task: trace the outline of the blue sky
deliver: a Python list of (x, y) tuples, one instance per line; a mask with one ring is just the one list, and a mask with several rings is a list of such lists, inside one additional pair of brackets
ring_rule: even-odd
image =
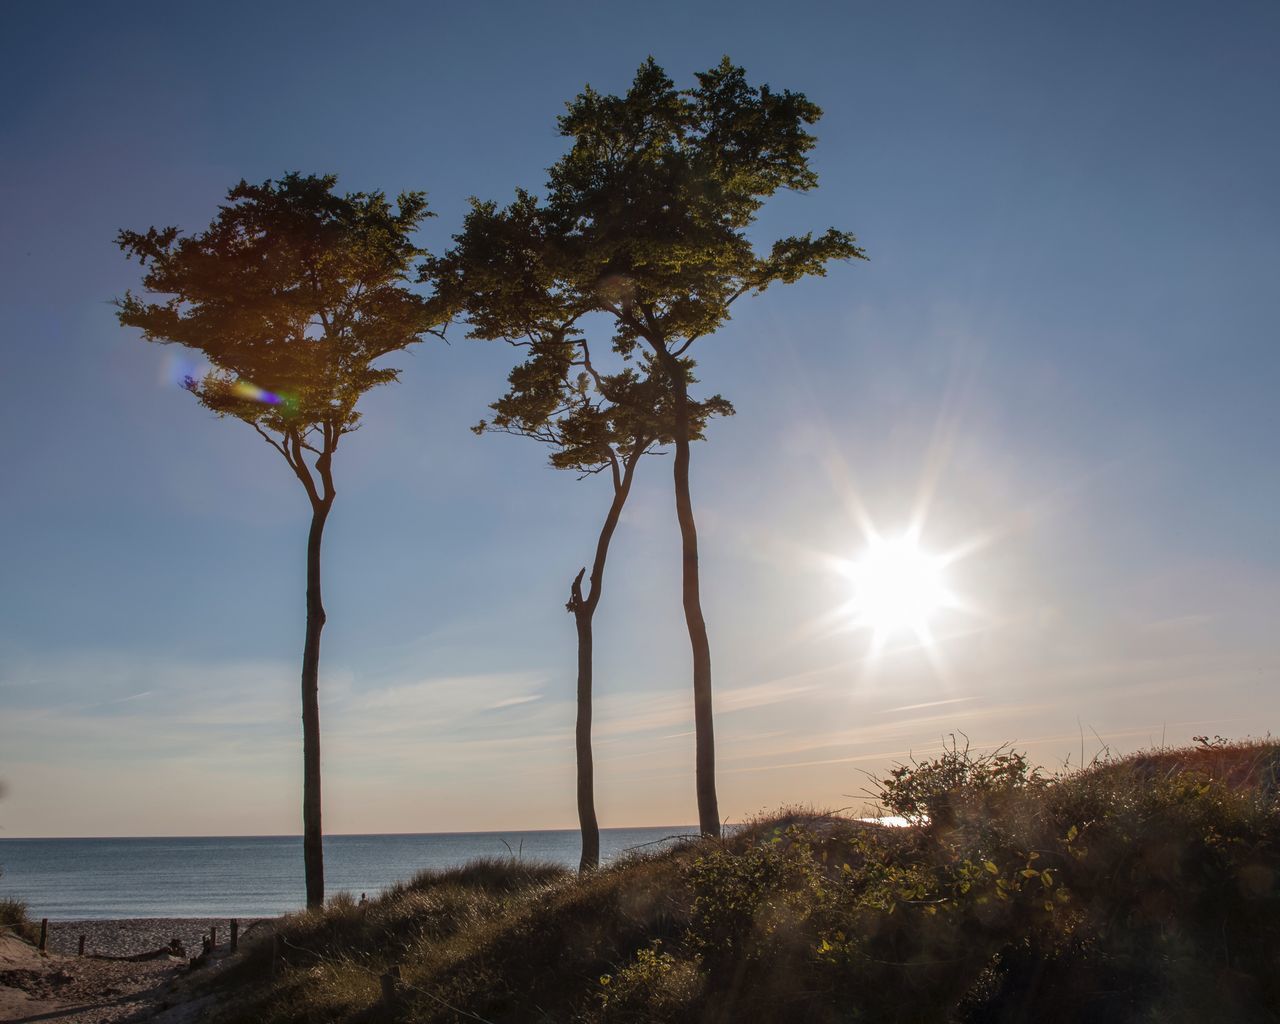
[[(229, 185), (297, 171), (337, 173), (346, 189), (427, 189), (434, 212), (421, 243), (439, 251), (458, 227), (468, 195), (504, 200), (516, 186), (537, 187), (563, 147), (553, 119), (584, 84), (618, 92), (649, 53), (682, 85), (727, 53), (756, 80), (804, 92), (820, 105), (817, 192), (777, 197), (759, 220), (758, 239), (835, 225), (855, 232), (872, 260), (738, 304), (733, 322), (698, 351), (701, 378), (739, 408), (693, 455), (716, 683), (721, 809), (733, 819), (788, 801), (856, 805), (870, 772), (961, 729), (980, 745), (1012, 740), (1046, 763), (1199, 734), (1260, 735), (1280, 722), (1280, 594), (1276, 270), (1280, 14), (1272, 4), (502, 4), (64, 4), (11, 10), (0, 50), (0, 387), (2, 581), (0, 595), (0, 826), (7, 835), (296, 833), (301, 791), (297, 694), (307, 502), (276, 456), (242, 424), (215, 421), (171, 383), (171, 354), (118, 327), (109, 302), (138, 280), (110, 241), (120, 227), (205, 226)], [(572, 826), (572, 627), (563, 607), (569, 580), (589, 555), (608, 496), (606, 483), (552, 471), (532, 442), (468, 432), (500, 392), (514, 353), (455, 333), (402, 359), (402, 381), (365, 401), (365, 427), (338, 453), (338, 501), (326, 537), (327, 624), (321, 670), (327, 828), (350, 832)], [(605, 826), (693, 821), (691, 707), (668, 459), (643, 467), (617, 539), (598, 624), (598, 803)], [(892, 535), (929, 495), (923, 541), (934, 550), (971, 549), (950, 571), (969, 608), (940, 618), (932, 652), (906, 646), (869, 661), (867, 634), (840, 626), (848, 584), (830, 565), (860, 549), (859, 509)]]

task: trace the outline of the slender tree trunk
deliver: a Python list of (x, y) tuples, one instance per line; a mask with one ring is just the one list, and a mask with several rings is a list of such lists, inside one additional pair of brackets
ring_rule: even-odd
[(721, 833), (715, 782), (715, 770), (711, 662), (708, 636), (700, 602), (698, 540), (689, 487), (690, 433), (687, 389), (682, 372), (675, 366), (673, 358), (667, 363), (674, 387), (676, 422), (674, 473), (675, 500), (682, 541), (682, 593), (685, 616), (692, 649), (696, 758), (696, 790), (700, 830), (703, 835), (718, 837)]
[(576, 743), (577, 767), (577, 805), (582, 843), (579, 871), (584, 873), (593, 870), (599, 866), (599, 830), (594, 801), (594, 775), (591, 731), (592, 731), (593, 640), (592, 625), (593, 611), (578, 607), (575, 611), (578, 653)]
[(610, 544), (631, 487), (636, 465), (647, 444), (642, 441), (634, 446), (620, 476), (615, 469), (614, 497), (599, 535), (591, 573), (589, 594), (584, 597), (582, 590), (583, 568), (573, 581), (567, 609), (575, 615), (578, 647), (577, 716), (575, 733), (577, 762), (577, 801), (582, 843), (579, 871), (588, 872), (599, 866), (599, 829), (594, 802), (594, 772), (591, 734), (593, 709), (593, 618), (601, 597), (605, 567)]
[(301, 682), (304, 768), (303, 791), (303, 843), (307, 908), (318, 908), (324, 904), (324, 890), (321, 807), (320, 731), (318, 699), (318, 671), (321, 633), (326, 620), (321, 591), (321, 546), (323, 531), (331, 505), (323, 500), (314, 504), (307, 549), (306, 629)]

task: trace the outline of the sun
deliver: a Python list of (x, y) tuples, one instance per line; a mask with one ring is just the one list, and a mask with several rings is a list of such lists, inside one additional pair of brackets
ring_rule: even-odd
[(852, 584), (853, 592), (848, 607), (854, 625), (873, 631), (873, 649), (878, 651), (889, 638), (910, 633), (922, 644), (931, 645), (930, 621), (938, 613), (955, 603), (947, 585), (945, 571), (948, 559), (934, 555), (922, 548), (915, 537), (909, 534), (895, 539), (873, 538), (859, 557), (844, 566), (844, 573)]

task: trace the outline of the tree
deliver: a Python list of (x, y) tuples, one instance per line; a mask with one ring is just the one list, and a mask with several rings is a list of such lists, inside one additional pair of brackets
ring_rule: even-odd
[[(592, 743), (593, 619), (601, 599), (608, 551), (642, 456), (674, 440), (673, 393), (667, 376), (647, 357), (626, 360), (616, 373), (603, 373), (593, 359), (588, 335), (579, 327), (580, 307), (541, 281), (544, 250), (537, 206), (527, 194), (519, 194), (514, 204), (500, 211), (493, 203), (475, 202), (448, 255), (428, 264), (423, 273), (435, 282), (441, 302), (470, 319), (469, 337), (504, 340), (525, 350), (525, 359), (510, 372), (506, 394), (491, 406), (493, 416), (474, 429), (529, 437), (551, 448), (550, 465), (585, 477), (608, 473), (613, 496), (599, 533), (589, 574), (584, 566), (572, 581), (566, 609), (574, 615), (577, 641), (576, 729), (577, 801), (582, 843), (580, 870), (591, 871), (599, 864), (599, 830), (595, 808)], [(705, 402), (690, 402), (694, 436), (700, 438), (710, 416), (732, 414), (732, 407), (717, 395)]]
[[(588, 476), (607, 472), (612, 485), (612, 499), (598, 535), (589, 576), (584, 566), (572, 580), (566, 608), (574, 617), (577, 643), (576, 725), (577, 801), (582, 843), (579, 871), (591, 871), (599, 865), (599, 830), (595, 808), (592, 742), (593, 620), (603, 593), (604, 575), (610, 545), (632, 485), (640, 458), (672, 440), (671, 394), (664, 375), (648, 373), (642, 375), (629, 368), (612, 375), (601, 374), (592, 363), (586, 338), (580, 338), (576, 347), (571, 339), (547, 359), (541, 345), (533, 346), (529, 359), (512, 373), (509, 393), (493, 407), (494, 419), (475, 428), (518, 434), (538, 440), (551, 447), (550, 465)], [(537, 406), (536, 388), (529, 388), (530, 378), (541, 375), (534, 365), (544, 361), (558, 368), (559, 401), (549, 414)], [(729, 404), (717, 396), (705, 402), (692, 403), (698, 438), (709, 416), (732, 414)]]
[(200, 379), (188, 377), (184, 385), (207, 410), (248, 423), (285, 461), (305, 492), (312, 510), (307, 548), (306, 625), (301, 678), (304, 770), (303, 824), (307, 906), (322, 906), (324, 896), (318, 686), (320, 638), (326, 620), (321, 591), (321, 542), (336, 493), (331, 462), (342, 437), (359, 428), (358, 400), (371, 388), (397, 380), (398, 370), (374, 365), (383, 356), (405, 349), (442, 322), (431, 303), (405, 286), (420, 250), (409, 237), (428, 213), (424, 193), (404, 193), (391, 205), (382, 192), (335, 194), (336, 177), (289, 174), (277, 181), (235, 185), (206, 232), (184, 237), (175, 227), (120, 232), (115, 240), (127, 257), (136, 258), (144, 269), (143, 288), (164, 300), (153, 303), (130, 293), (116, 303), (120, 324), (141, 329), (144, 340), (183, 345), (204, 355), (212, 368)]
[(710, 644), (701, 607), (696, 523), (690, 493), (690, 444), (701, 432), (689, 390), (694, 380), (690, 346), (722, 326), (739, 297), (810, 275), (823, 275), (829, 261), (866, 257), (850, 233), (835, 230), (782, 238), (759, 256), (746, 235), (765, 199), (781, 189), (808, 191), (818, 183), (806, 156), (817, 140), (807, 130), (822, 112), (801, 94), (748, 85), (744, 71), (727, 59), (699, 76), (696, 88), (680, 91), (651, 58), (640, 67), (626, 96), (603, 95), (587, 87), (559, 119), (560, 133), (573, 141), (568, 152), (550, 168), (545, 200), (523, 190), (501, 215), (491, 204), (476, 203), (471, 214), (489, 225), (467, 241), (485, 256), (484, 268), (459, 285), (474, 330), (482, 337), (518, 338), (599, 313), (611, 319), (611, 348), (625, 360), (641, 351), (669, 389), (676, 512), (682, 540), (682, 600), (692, 650), (698, 811), (701, 832), (717, 836), (720, 829), (715, 783)]

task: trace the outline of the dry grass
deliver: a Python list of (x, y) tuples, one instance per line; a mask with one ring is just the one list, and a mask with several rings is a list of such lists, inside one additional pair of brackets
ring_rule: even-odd
[(0, 932), (9, 931), (33, 943), (38, 941), (39, 933), (39, 927), (29, 918), (27, 904), (21, 900), (10, 898), (0, 899)]
[[(1193, 748), (1106, 759), (1074, 773), (1046, 777), (1009, 752), (981, 756), (962, 750), (904, 768), (884, 783), (886, 799), (914, 807), (919, 824), (896, 830), (797, 807), (749, 822), (723, 841), (695, 841), (580, 877), (556, 867), (503, 859), (423, 874), (363, 907), (339, 896), (322, 912), (289, 918), (280, 925), (280, 960), (271, 974), (270, 944), (259, 944), (229, 981), (238, 998), (220, 1012), (223, 1022), (583, 1022), (730, 1022), (945, 1021), (967, 1024), (1025, 1021), (1273, 1021), (1280, 1002), (1280, 825), (1276, 785), (1280, 745), (1206, 741)], [(382, 974), (399, 972), (395, 998), (382, 999)]]

